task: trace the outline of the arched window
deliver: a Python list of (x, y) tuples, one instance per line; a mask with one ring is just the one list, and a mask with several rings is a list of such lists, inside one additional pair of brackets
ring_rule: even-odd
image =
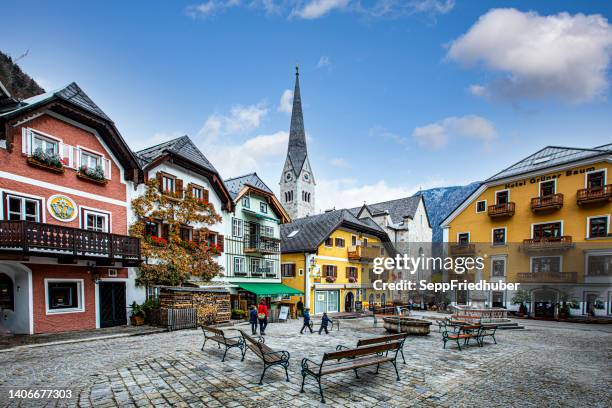
[(14, 300), (13, 283), (11, 278), (7, 275), (3, 273), (0, 273), (0, 309), (5, 309), (14, 310)]

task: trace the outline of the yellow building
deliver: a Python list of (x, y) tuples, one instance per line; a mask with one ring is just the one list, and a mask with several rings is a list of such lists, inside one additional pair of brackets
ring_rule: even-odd
[[(374, 293), (370, 286), (372, 262), (375, 257), (385, 256), (390, 244), (387, 234), (374, 221), (358, 219), (347, 210), (335, 210), (321, 214), (297, 219), (290, 223), (281, 225), (281, 269), (282, 283), (304, 293), (303, 302), (305, 307), (309, 307), (312, 314), (343, 312), (351, 312), (361, 307), (366, 308), (370, 303), (383, 304), (388, 302), (389, 293), (380, 291)], [(297, 303), (301, 297), (293, 296), (290, 301)]]
[[(530, 315), (537, 317), (555, 317), (560, 311), (574, 315), (612, 315), (612, 237), (610, 223), (612, 208), (612, 184), (609, 178), (612, 170), (612, 144), (591, 149), (547, 147), (503, 170), (485, 181), (442, 222), (444, 241), (448, 242), (451, 255), (481, 256), (485, 258), (485, 269), (466, 276), (468, 280), (502, 281), (520, 283), (520, 288), (530, 295), (525, 304)], [(502, 307), (517, 311), (518, 305), (513, 304), (514, 293), (492, 291), (483, 293), (454, 293), (453, 304)]]

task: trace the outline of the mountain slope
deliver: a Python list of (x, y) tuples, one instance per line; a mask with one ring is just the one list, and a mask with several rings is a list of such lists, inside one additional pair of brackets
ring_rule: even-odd
[(433, 242), (442, 242), (442, 230), (439, 225), (444, 219), (450, 213), (481, 184), (478, 182), (474, 182), (467, 185), (435, 188), (421, 191), (416, 195), (423, 195), (427, 209), (428, 214), (433, 231)]
[(23, 72), (19, 66), (13, 62), (11, 57), (5, 54), (0, 51), (0, 80), (13, 97), (19, 100), (22, 100), (45, 92), (46, 91), (35, 82), (30, 76)]

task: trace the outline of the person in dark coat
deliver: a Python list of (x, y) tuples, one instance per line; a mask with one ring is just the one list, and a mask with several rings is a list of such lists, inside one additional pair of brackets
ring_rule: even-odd
[(249, 321), (251, 325), (252, 330), (252, 334), (255, 335), (257, 334), (258, 318), (258, 313), (257, 308), (253, 305), (251, 305), (249, 313)]
[(324, 329), (325, 331), (325, 333), (329, 335), (328, 328), (329, 323), (331, 323), (331, 319), (328, 317), (327, 313), (324, 313), (322, 317), (322, 319), (321, 326), (319, 330), (319, 334), (321, 334)]
[(303, 334), (304, 329), (307, 328), (309, 329), (312, 334), (313, 332), (312, 328), (310, 324), (311, 320), (309, 310), (309, 308), (305, 308), (303, 314), (303, 325), (301, 330), (300, 331), (301, 334)]
[(296, 307), (297, 309), (298, 317), (299, 317), (303, 316), (304, 308), (304, 304), (302, 300), (302, 298), (300, 298), (300, 299), (297, 303)]

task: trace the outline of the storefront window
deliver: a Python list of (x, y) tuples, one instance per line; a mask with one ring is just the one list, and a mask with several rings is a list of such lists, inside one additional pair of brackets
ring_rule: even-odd
[(47, 309), (48, 313), (56, 312), (77, 311), (83, 311), (82, 286), (82, 281), (72, 280), (53, 280), (46, 283), (47, 289)]

